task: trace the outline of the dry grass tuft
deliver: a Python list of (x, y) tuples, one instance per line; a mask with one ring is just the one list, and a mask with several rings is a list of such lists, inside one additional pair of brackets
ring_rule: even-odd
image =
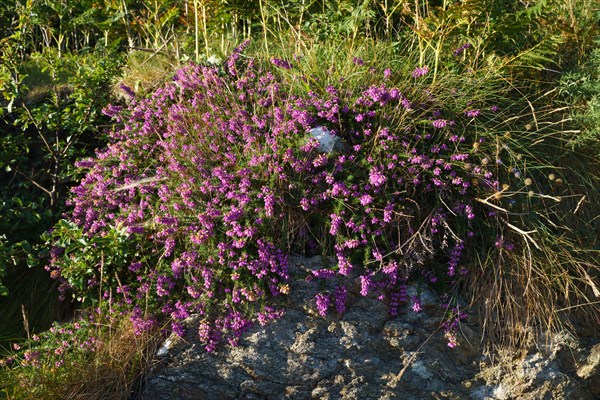
[(525, 238), (511, 251), (500, 249), (492, 250), (486, 260), (481, 260), (479, 273), (473, 275), (467, 290), (471, 295), (471, 303), (478, 312), (484, 329), (483, 335), (487, 343), (495, 346), (524, 350), (541, 338), (564, 330), (581, 334), (596, 334), (600, 332), (600, 293), (598, 284), (600, 275), (600, 267), (579, 256), (570, 242), (566, 239), (544, 232), (538, 232), (536, 239), (540, 249), (533, 248)]
[(117, 98), (125, 96), (120, 86), (124, 85), (134, 90), (136, 94), (143, 95), (150, 93), (164, 83), (182, 65), (173, 55), (157, 52), (150, 52), (138, 50), (130, 53), (127, 60), (122, 79), (114, 86), (113, 90), (114, 94)]
[(21, 368), (12, 368), (1, 371), (0, 398), (10, 400), (33, 399), (48, 400), (61, 399), (84, 400), (122, 400), (129, 399), (140, 390), (143, 376), (150, 366), (155, 352), (162, 338), (159, 330), (149, 331), (136, 335), (132, 322), (124, 317), (110, 326), (104, 325), (96, 325), (96, 332), (87, 332), (91, 337), (97, 337), (94, 350), (82, 353), (70, 352), (63, 353), (64, 366), (55, 366), (53, 362), (44, 363), (43, 359), (37, 367), (25, 365)]
[(80, 367), (74, 374), (65, 387), (66, 398), (73, 399), (106, 399), (123, 400), (131, 398), (131, 395), (140, 389), (141, 379), (151, 364), (152, 358), (160, 342), (160, 335), (156, 332), (146, 332), (136, 336), (131, 321), (124, 321), (117, 328), (106, 333), (104, 339), (100, 341), (94, 357), (88, 364)]

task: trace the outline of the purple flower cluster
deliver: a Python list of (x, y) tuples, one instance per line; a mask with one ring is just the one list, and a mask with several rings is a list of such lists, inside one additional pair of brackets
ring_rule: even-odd
[(473, 46), (469, 43), (464, 43), (464, 44), (458, 47), (453, 53), (454, 56), (456, 57), (462, 54), (464, 51)]
[[(156, 321), (139, 312), (149, 297), (159, 312), (173, 320), (173, 330), (180, 332), (182, 320), (194, 312), (204, 317), (198, 332), (210, 352), (224, 339), (233, 345), (254, 321), (262, 324), (281, 315), (282, 310), (265, 306), (267, 300), (288, 293), (288, 249), (305, 249), (306, 237), (315, 237), (319, 243), (332, 242), (336, 265), (312, 272), (310, 279), (339, 280), (333, 293), (319, 293), (315, 299), (318, 314), (325, 315), (331, 308), (343, 314), (347, 302), (346, 280), (358, 276), (361, 295), (382, 298), (389, 294), (390, 315), (396, 315), (400, 304), (409, 302), (405, 285), (415, 270), (426, 270), (430, 281), (455, 278), (474, 224), (491, 216), (472, 197), (485, 198), (496, 190), (498, 179), (491, 167), (482, 163), (481, 133), (469, 137), (467, 119), (479, 115), (479, 109), (462, 113), (444, 109), (430, 92), (419, 96), (385, 84), (370, 85), (355, 93), (341, 84), (293, 95), (279, 76), (257, 66), (253, 59), (240, 58), (245, 42), (224, 63), (223, 68), (190, 65), (177, 72), (171, 83), (157, 90), (148, 99), (133, 99), (127, 110), (107, 109), (123, 126), (111, 133), (112, 143), (93, 158), (78, 163), (89, 171), (73, 191), (71, 220), (89, 235), (104, 236), (111, 226), (124, 226), (138, 248), (123, 261), (121, 294), (133, 308), (132, 318), (141, 331)], [(325, 153), (309, 131), (320, 126), (344, 145)], [(58, 251), (51, 267), (59, 277), (66, 262)], [(435, 256), (446, 261), (447, 269), (435, 270), (428, 261)], [(270, 62), (279, 68), (291, 68), (290, 64), (274, 57)], [(414, 79), (428, 74), (427, 66), (413, 70)], [(418, 299), (412, 299), (415, 313), (421, 309)], [(392, 71), (385, 70), (384, 76), (388, 81)]]
[(460, 323), (469, 316), (468, 314), (457, 307), (454, 307), (450, 310), (449, 315), (446, 319), (443, 324), (444, 331), (444, 335), (448, 342), (447, 343), (448, 347), (453, 348), (458, 346), (457, 332), (459, 331)]
[(284, 69), (289, 70), (294, 67), (293, 66), (291, 63), (285, 60), (279, 59), (274, 57), (272, 58), (271, 59), (271, 63), (276, 66)]
[(481, 113), (482, 112), (478, 109), (469, 109), (471, 110), (466, 110), (465, 113), (466, 116), (472, 118), (478, 117)]
[[(179, 323), (193, 312), (206, 313), (210, 326), (208, 350), (223, 338), (233, 343), (252, 322), (252, 314), (242, 316), (235, 305), (242, 303), (261, 304), (266, 297), (278, 296), (288, 277), (287, 255), (260, 231), (280, 220), (284, 193), (281, 189), (289, 186), (289, 174), (313, 168), (294, 153), (286, 154), (282, 142), (303, 140), (304, 128), (310, 123), (295, 105), (282, 102), (286, 94), (273, 74), (254, 67), (253, 62), (241, 63), (239, 47), (225, 63), (226, 76), (215, 67), (189, 66), (177, 72), (171, 84), (159, 89), (149, 98), (132, 102), (127, 112), (112, 108), (108, 113), (123, 120), (123, 127), (111, 133), (113, 142), (93, 160), (80, 161), (79, 166), (89, 170), (80, 185), (73, 190), (71, 219), (89, 235), (104, 236), (109, 226), (125, 226), (133, 239), (139, 242), (139, 256), (131, 255), (127, 263), (128, 298), (139, 304), (149, 295), (157, 300), (160, 311), (174, 320), (173, 329), (180, 332)], [(152, 325), (152, 320), (141, 316), (136, 305), (131, 315), (138, 330), (142, 331)], [(260, 322), (276, 317), (274, 311), (261, 315)], [(60, 272), (62, 263), (57, 255), (54, 270)], [(268, 186), (267, 176), (275, 178), (276, 186)]]
[(13, 365), (17, 363), (22, 367), (30, 367), (35, 369), (46, 368), (56, 370), (65, 366), (65, 360), (71, 360), (79, 355), (94, 352), (104, 343), (94, 335), (102, 332), (97, 327), (91, 328), (91, 320), (83, 315), (77, 322), (61, 325), (55, 323), (46, 331), (38, 335), (34, 333), (26, 344), (21, 345), (14, 343), (12, 348), (14, 352), (11, 356), (4, 359), (0, 358), (0, 367)]
[(424, 76), (429, 73), (429, 69), (428, 66), (423, 66), (425, 67), (418, 67), (413, 70), (412, 74), (411, 74), (413, 78), (419, 78)]
[(331, 302), (331, 298), (326, 294), (322, 293), (318, 293), (315, 297), (316, 305), (317, 310), (320, 315), (324, 317), (326, 316)]

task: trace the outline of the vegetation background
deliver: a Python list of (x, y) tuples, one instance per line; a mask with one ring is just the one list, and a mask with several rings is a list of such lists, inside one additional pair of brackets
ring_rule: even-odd
[[(503, 106), (503, 113), (482, 123), (478, 130), (497, 133), (515, 152), (532, 159), (535, 187), (522, 183), (518, 195), (536, 194), (537, 203), (519, 211), (536, 216), (519, 219), (535, 226), (535, 238), (522, 229), (519, 239), (539, 249), (511, 256), (494, 254), (482, 239), (471, 257), (483, 272), (472, 275), (473, 304), (491, 319), (502, 317), (519, 343), (518, 323), (523, 319), (543, 328), (554, 327), (565, 309), (578, 325), (598, 323), (598, 281), (600, 157), (600, 51), (598, 33), (600, 10), (595, 0), (434, 0), (246, 1), (175, 0), (151, 1), (112, 0), (13, 0), (0, 3), (0, 350), (0, 399), (30, 398), (32, 389), (38, 398), (71, 398), (84, 393), (90, 398), (129, 398), (169, 320), (162, 319), (155, 328), (135, 335), (135, 326), (124, 310), (120, 318), (108, 312), (87, 318), (93, 307), (102, 307), (102, 292), (69, 290), (65, 301), (60, 301), (59, 283), (48, 270), (53, 245), (66, 244), (96, 271), (109, 253), (120, 269), (137, 249), (108, 244), (68, 224), (70, 189), (79, 184), (86, 172), (75, 164), (110, 143), (109, 132), (119, 124), (101, 111), (111, 105), (126, 108), (132, 103), (126, 92), (133, 91), (137, 100), (149, 96), (171, 80), (176, 71), (189, 63), (222, 66), (242, 41), (252, 39), (244, 54), (268, 66), (270, 60), (287, 60), (295, 65), (295, 75), (282, 68), (273, 70), (282, 84), (298, 95), (311, 89), (320, 95), (341, 80), (349, 95), (382, 82), (358, 68), (358, 60), (381, 75), (386, 68), (394, 71), (394, 84), (416, 93), (433, 93), (446, 108), (459, 112), (469, 105), (452, 94), (452, 90), (463, 90), (473, 103)], [(499, 300), (521, 289), (518, 277), (499, 284), (485, 277), (498, 276), (498, 257), (508, 264), (529, 265), (541, 290), (525, 306), (508, 307)], [(336, 244), (325, 234), (331, 223), (326, 217), (309, 221), (324, 253)], [(497, 305), (486, 309), (478, 297), (483, 293), (497, 293)], [(429, 72), (422, 83), (410, 73), (426, 66)], [(487, 198), (500, 212), (506, 211), (499, 197)], [(76, 279), (89, 279), (91, 272), (78, 270), (71, 273)], [(42, 357), (50, 350), (65, 362)], [(290, 239), (287, 250), (303, 252)], [(494, 242), (498, 228), (492, 225), (488, 230)]]

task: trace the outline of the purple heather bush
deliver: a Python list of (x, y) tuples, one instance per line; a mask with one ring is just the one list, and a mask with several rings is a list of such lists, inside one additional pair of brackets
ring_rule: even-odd
[[(483, 128), (487, 120), (498, 118), (498, 108), (492, 104), (468, 104), (459, 109), (446, 104), (447, 99), (427, 90), (428, 67), (418, 68), (401, 82), (408, 86), (393, 86), (399, 75), (386, 68), (380, 82), (360, 87), (346, 87), (343, 81), (324, 87), (305, 85), (306, 91), (292, 89), (286, 76), (295, 74), (298, 82), (306, 82), (299, 67), (275, 57), (268, 62), (241, 56), (245, 42), (219, 67), (190, 64), (177, 72), (171, 82), (144, 99), (133, 96), (128, 109), (109, 107), (104, 111), (115, 119), (118, 127), (110, 133), (111, 143), (94, 157), (77, 163), (88, 172), (73, 192), (69, 221), (84, 241), (114, 235), (115, 227), (122, 230), (128, 250), (110, 261), (101, 244), (85, 246), (85, 251), (103, 255), (85, 269), (77, 261), (82, 249), (57, 240), (50, 268), (65, 288), (89, 293), (101, 289), (128, 306), (137, 328), (144, 331), (163, 316), (172, 321), (172, 330), (181, 333), (182, 321), (193, 313), (204, 316), (197, 332), (210, 352), (223, 340), (235, 345), (252, 323), (264, 324), (282, 315), (290, 277), (288, 253), (308, 249), (334, 258), (335, 262), (308, 277), (317, 284), (328, 281), (335, 290), (320, 292), (312, 301), (321, 315), (344, 312), (353, 289), (345, 283), (353, 280), (360, 295), (387, 299), (391, 316), (398, 316), (400, 305), (420, 312), (420, 299), (407, 297), (406, 286), (413, 277), (454, 291), (467, 277), (475, 246), (513, 238), (498, 226), (497, 211), (516, 199), (498, 195), (509, 182), (521, 187), (524, 176), (509, 175), (496, 151), (497, 134)], [(344, 143), (343, 150), (324, 152), (310, 131), (316, 128), (325, 129)], [(453, 311), (445, 326), (450, 346), (456, 345), (455, 330), (466, 314)], [(352, 68), (369, 68), (357, 56)], [(316, 249), (308, 237), (317, 237), (321, 247)], [(461, 96), (449, 89), (445, 96)], [(457, 305), (444, 304), (449, 311)]]

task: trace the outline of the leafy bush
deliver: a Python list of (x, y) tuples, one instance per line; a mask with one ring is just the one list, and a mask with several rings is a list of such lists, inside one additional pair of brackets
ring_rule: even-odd
[[(17, 65), (13, 59), (6, 59), (2, 69), (9, 77), (10, 84), (2, 91), (11, 105), (1, 121), (4, 131), (0, 153), (0, 179), (6, 182), (0, 206), (6, 218), (0, 222), (0, 229), (6, 233), (10, 245), (25, 242), (35, 251), (26, 252), (25, 256), (30, 255), (29, 267), (41, 263), (34, 248), (39, 242), (39, 236), (56, 222), (63, 210), (66, 188), (78, 178), (72, 164), (75, 160), (91, 153), (94, 148), (102, 144), (98, 126), (107, 120), (100, 112), (109, 102), (111, 81), (119, 72), (120, 62), (118, 56), (97, 53), (59, 57), (49, 49), (46, 53), (33, 55), (27, 64)], [(15, 264), (20, 263), (25, 257), (17, 256)]]
[(42, 54), (33, 54), (23, 63), (15, 53), (19, 45), (8, 40), (0, 42), (1, 56), (0, 73), (3, 78), (0, 87), (0, 94), (3, 99), (0, 115), (0, 180), (2, 188), (0, 195), (0, 234), (3, 238), (0, 248), (0, 277), (9, 295), (0, 299), (0, 319), (4, 321), (0, 336), (0, 344), (24, 335), (21, 306), (25, 306), (31, 317), (31, 329), (46, 329), (54, 319), (64, 316), (64, 311), (55, 306), (56, 286), (42, 268), (47, 262), (48, 250), (40, 236), (57, 222), (65, 210), (64, 203), (69, 188), (79, 177), (73, 165), (76, 159), (92, 154), (94, 148), (104, 143), (100, 126), (109, 120), (100, 112), (112, 98), (111, 92), (112, 80), (120, 71), (120, 56), (102, 51), (58, 56), (57, 52), (49, 48)]

